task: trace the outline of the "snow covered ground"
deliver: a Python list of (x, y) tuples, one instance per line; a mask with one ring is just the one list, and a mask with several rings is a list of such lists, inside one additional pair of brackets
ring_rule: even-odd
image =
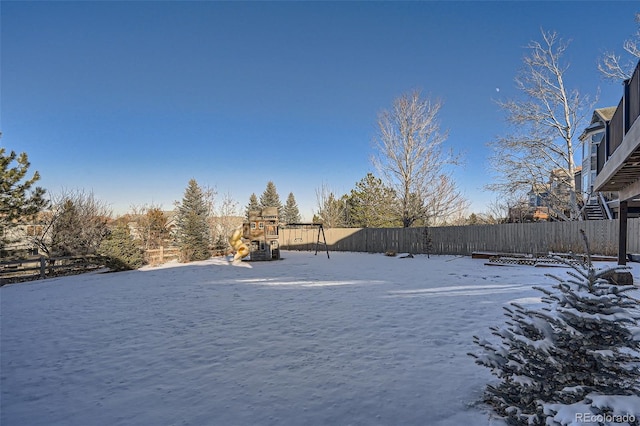
[[(489, 326), (503, 324), (502, 306), (515, 299), (524, 304), (537, 303), (539, 294), (531, 285), (551, 286), (554, 282), (543, 273), (565, 274), (565, 268), (503, 267), (485, 266), (483, 260), (450, 256), (417, 256), (412, 259), (391, 258), (380, 254), (331, 253), (331, 260), (321, 253), (285, 252), (283, 261), (243, 263), (233, 267), (220, 258), (187, 265), (172, 264), (130, 272), (82, 275), (0, 287), (1, 325), (1, 390), (0, 423), (4, 425), (343, 425), (499, 425), (478, 402), (487, 381), (494, 380), (487, 369), (476, 365), (466, 352), (478, 350), (472, 343), (472, 335), (489, 336)], [(635, 282), (640, 282), (640, 264), (632, 264)]]

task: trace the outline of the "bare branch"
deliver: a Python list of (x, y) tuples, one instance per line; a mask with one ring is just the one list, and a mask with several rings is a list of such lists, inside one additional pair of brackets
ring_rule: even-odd
[(548, 188), (544, 191), (548, 206), (559, 219), (579, 219), (580, 213), (574, 178), (577, 168), (574, 159), (575, 150), (581, 145), (574, 142), (576, 132), (591, 112), (594, 103), (587, 96), (583, 96), (576, 90), (570, 90), (566, 85), (566, 74), (570, 66), (562, 60), (570, 44), (557, 37), (556, 33), (542, 31), (542, 42), (532, 41), (528, 46), (529, 54), (524, 60), (524, 65), (516, 79), (516, 85), (523, 95), (522, 99), (502, 101), (497, 104), (505, 111), (507, 121), (514, 129), (512, 133), (496, 138), (490, 145), (493, 151), (490, 163), (496, 179), (488, 188), (506, 194), (518, 193), (521, 197), (528, 191)]
[(338, 199), (333, 191), (329, 188), (327, 184), (323, 183), (321, 187), (316, 190), (317, 213), (315, 213), (318, 219), (321, 220), (325, 227), (330, 228), (343, 227), (346, 223), (346, 201), (343, 199)]
[(406, 228), (419, 220), (425, 221), (450, 214), (465, 207), (466, 203), (453, 181), (448, 167), (459, 164), (459, 156), (443, 151), (443, 144), (447, 136), (447, 132), (441, 132), (437, 117), (442, 105), (441, 100), (423, 99), (417, 90), (396, 99), (391, 110), (383, 111), (378, 118), (378, 132), (374, 141), (376, 154), (371, 160), (385, 180), (387, 185), (395, 191), (399, 201), (397, 214)]
[(633, 36), (623, 42), (623, 48), (627, 55), (627, 59), (622, 60), (621, 56), (611, 51), (605, 52), (601, 57), (598, 63), (598, 69), (605, 78), (615, 81), (623, 81), (631, 78), (631, 76), (640, 56), (640, 13), (636, 13), (635, 18), (636, 23), (639, 24), (638, 28)]

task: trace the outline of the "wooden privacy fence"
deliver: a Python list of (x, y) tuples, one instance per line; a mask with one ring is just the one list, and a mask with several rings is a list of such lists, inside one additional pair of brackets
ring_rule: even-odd
[[(441, 254), (468, 255), (474, 252), (530, 253), (567, 252), (584, 253), (584, 246), (579, 230), (583, 229), (587, 235), (592, 254), (617, 255), (619, 221), (615, 220), (594, 221), (519, 223), (510, 224), (440, 227), (430, 227), (426, 229), (431, 242), (430, 254)], [(427, 253), (427, 242), (425, 236), (425, 227), (414, 228), (333, 228), (325, 229), (328, 248), (333, 251), (345, 251), (383, 253), (388, 250), (393, 250), (399, 253)], [(283, 250), (314, 250), (317, 238), (317, 229), (280, 229), (280, 245)], [(628, 219), (627, 249), (628, 253), (640, 253), (640, 218)]]
[(104, 258), (97, 256), (72, 256), (49, 258), (42, 256), (38, 256), (29, 258), (17, 260), (0, 261), (0, 285), (16, 282), (26, 281), (41, 278), (39, 279), (60, 275), (70, 275), (85, 272), (99, 268), (104, 265)]
[(179, 248), (173, 247), (161, 247), (157, 249), (149, 249), (145, 251), (146, 261), (151, 265), (157, 265), (162, 264), (168, 261), (173, 260), (179, 259), (180, 255), (180, 251)]
[[(162, 246), (157, 249), (149, 249), (145, 250), (145, 259), (148, 264), (155, 266), (165, 263), (172, 260), (180, 260), (181, 255), (179, 247), (164, 247)], [(212, 256), (224, 256), (232, 253), (231, 249), (227, 248), (223, 249), (210, 249)]]

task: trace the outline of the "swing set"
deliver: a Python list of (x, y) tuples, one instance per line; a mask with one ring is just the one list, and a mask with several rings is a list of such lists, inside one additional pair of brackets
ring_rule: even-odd
[[(320, 244), (324, 244), (326, 253), (328, 258), (330, 258), (329, 252), (323, 225), (322, 223), (289, 223), (281, 227), (284, 229), (290, 229), (294, 231), (294, 242), (303, 242), (303, 231), (305, 227), (317, 227), (318, 231), (315, 246), (315, 254), (317, 256)], [(322, 235), (322, 243), (320, 238)], [(299, 232), (295, 231), (299, 230)]]

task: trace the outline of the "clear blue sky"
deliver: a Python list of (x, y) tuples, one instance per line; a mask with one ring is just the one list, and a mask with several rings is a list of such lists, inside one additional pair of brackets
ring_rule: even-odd
[(573, 40), (566, 56), (571, 65), (566, 84), (600, 98), (599, 107), (616, 105), (622, 94), (621, 86), (602, 80), (596, 69), (597, 58), (606, 50), (622, 51), (622, 43), (637, 31), (633, 16), (640, 8), (637, 2), (212, 2), (0, 2), (1, 23), (1, 147), (28, 153), (33, 169), (42, 173), (40, 184), (50, 192), (80, 188), (111, 204), (116, 213), (125, 213), (131, 205), (157, 204), (168, 210), (181, 198), (190, 178), (230, 195), (244, 208), (252, 191), (259, 196), (270, 179), (275, 183), (283, 203), (292, 191), (307, 221), (315, 208), (316, 191), (324, 183), (340, 195), (348, 192), (373, 168), (370, 161), (377, 114), (399, 96), (415, 88), (445, 103), (440, 116), (441, 128), (450, 130), (447, 146), (464, 153), (465, 165), (455, 172), (457, 182), (472, 203), (472, 211), (481, 212), (494, 195), (482, 189), (489, 182), (486, 143), (507, 130), (503, 115), (494, 100), (517, 96), (513, 81), (530, 40), (540, 40), (540, 28), (557, 31), (561, 37)]

